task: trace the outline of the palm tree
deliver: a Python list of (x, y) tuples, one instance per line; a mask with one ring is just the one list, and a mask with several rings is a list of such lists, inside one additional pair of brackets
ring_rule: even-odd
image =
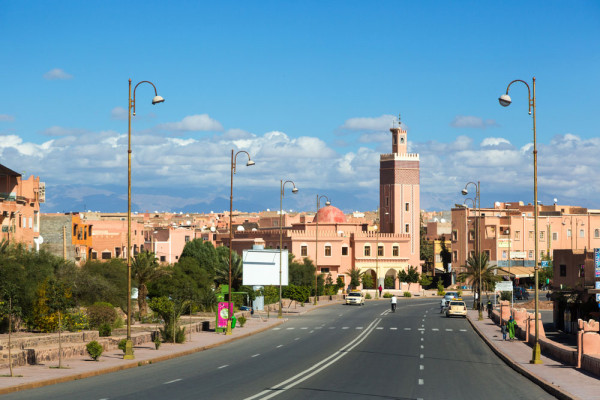
[(365, 273), (366, 272), (360, 272), (360, 270), (354, 266), (352, 266), (352, 267), (348, 273), (346, 273), (350, 278), (350, 286), (354, 289), (359, 285), (360, 285), (361, 280)]
[[(232, 286), (237, 289), (242, 286), (243, 268), (243, 259), (236, 252), (232, 252), (231, 257), (231, 270)], [(222, 257), (221, 258), (217, 268), (216, 273), (215, 282), (220, 285), (223, 284), (229, 284), (229, 255), (227, 252), (227, 255)]]
[[(501, 278), (493, 273), (500, 268), (496, 266), (490, 266), (487, 253), (483, 252), (478, 255), (470, 256), (467, 260), (467, 264), (463, 267), (467, 270), (458, 274), (458, 281), (465, 282), (473, 287), (474, 292), (479, 293), (480, 273), (481, 270), (481, 277), (482, 289), (491, 287), (492, 284)], [(476, 309), (476, 302), (474, 297), (473, 309)]]
[(145, 316), (147, 312), (147, 305), (146, 298), (148, 293), (147, 284), (167, 274), (169, 272), (162, 268), (158, 262), (154, 253), (146, 251), (136, 254), (132, 264), (132, 278), (138, 282), (138, 304), (140, 316)]

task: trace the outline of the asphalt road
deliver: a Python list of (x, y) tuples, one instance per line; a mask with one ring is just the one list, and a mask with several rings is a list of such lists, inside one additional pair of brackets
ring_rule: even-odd
[(488, 349), (464, 318), (448, 319), (439, 314), (439, 299), (400, 300), (396, 313), (391, 313), (387, 302), (370, 302), (364, 307), (339, 305), (322, 308), (291, 320), (269, 331), (216, 348), (173, 360), (110, 374), (7, 395), (3, 399), (236, 399), (379, 399), (549, 399), (554, 398), (507, 366)]

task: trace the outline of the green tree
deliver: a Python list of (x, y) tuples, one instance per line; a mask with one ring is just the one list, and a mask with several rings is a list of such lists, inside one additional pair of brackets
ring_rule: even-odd
[(372, 289), (374, 286), (374, 282), (373, 278), (370, 274), (364, 273), (366, 274), (362, 274), (361, 283), (362, 281), (363, 288), (370, 289)]
[(434, 249), (433, 242), (427, 240), (426, 236), (427, 232), (425, 224), (424, 223), (423, 216), (421, 213), (420, 218), (420, 259), (424, 261), (424, 266), (426, 270), (433, 269), (434, 253)]
[(354, 266), (352, 266), (350, 270), (347, 274), (350, 278), (350, 285), (352, 289), (355, 289), (360, 285), (364, 272), (360, 272), (360, 270)]
[(443, 265), (444, 271), (448, 273), (448, 268), (450, 264), (452, 261), (452, 256), (450, 251), (447, 247), (446, 245), (446, 241), (444, 236), (442, 236), (441, 239), (441, 248), (440, 255)]
[(159, 315), (164, 322), (163, 329), (159, 329), (164, 341), (169, 341), (181, 343), (185, 340), (185, 328), (179, 328), (179, 322), (181, 314), (187, 309), (190, 301), (181, 297), (175, 296), (173, 299), (166, 296), (162, 296), (160, 297), (152, 298), (148, 303), (151, 309)]
[(127, 311), (127, 268), (126, 264), (123, 260), (114, 258), (106, 262), (102, 262), (97, 260), (88, 260), (76, 273), (73, 284), (73, 294), (78, 303), (87, 306), (99, 302), (107, 302), (119, 307), (125, 312)]
[[(478, 255), (476, 254), (467, 259), (467, 264), (463, 267), (467, 270), (458, 274), (458, 279), (460, 282), (464, 282), (472, 286), (474, 291), (480, 292), (479, 287), (480, 277), (481, 275), (482, 289), (492, 287), (494, 282), (500, 280), (499, 276), (494, 275), (494, 271), (498, 270), (498, 266), (490, 266), (487, 253), (483, 252)], [(477, 305), (476, 301), (474, 298), (473, 307), (475, 309)]]
[(20, 308), (18, 305), (18, 295), (19, 291), (16, 285), (10, 282), (3, 282), (1, 289), (0, 312), (8, 318), (8, 357), (10, 376), (13, 377), (13, 373), (11, 345), (12, 333), (13, 328), (12, 321), (14, 316), (20, 314)]
[(57, 313), (58, 315), (59, 351), (59, 368), (62, 368), (62, 341), (61, 337), (62, 329), (62, 315), (67, 312), (68, 309), (73, 306), (73, 301), (71, 287), (64, 283), (54, 278), (52, 278), (47, 281), (45, 303), (50, 313)]
[(160, 266), (156, 258), (155, 253), (144, 251), (135, 255), (131, 268), (132, 274), (132, 279), (137, 282), (138, 292), (138, 305), (140, 317), (147, 315), (147, 299), (148, 291), (147, 284), (167, 274), (168, 270)]
[[(242, 286), (243, 272), (243, 259), (236, 252), (232, 252), (231, 257), (231, 275), (233, 291), (237, 291)], [(229, 252), (226, 253), (219, 256), (220, 262), (217, 268), (215, 278), (215, 283), (218, 285), (229, 285)]]
[(432, 277), (425, 274), (422, 274), (419, 280), (419, 284), (424, 288), (426, 288), (430, 286), (433, 280)]
[(395, 287), (395, 277), (393, 276), (389, 276), (389, 275), (384, 277), (384, 287), (387, 289), (394, 289)]
[(407, 270), (401, 270), (398, 274), (398, 278), (400, 282), (405, 282), (409, 284), (408, 289), (410, 292), (410, 285), (413, 283), (418, 283), (420, 274), (418, 272), (417, 268), (413, 267), (414, 266), (409, 266)]
[(180, 257), (180, 261), (188, 257), (195, 259), (200, 267), (207, 272), (211, 279), (214, 279), (219, 265), (219, 255), (212, 243), (199, 238), (186, 242), (186, 244)]

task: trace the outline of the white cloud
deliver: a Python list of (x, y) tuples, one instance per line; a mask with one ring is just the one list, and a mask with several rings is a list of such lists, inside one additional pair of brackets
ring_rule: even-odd
[(68, 80), (73, 78), (73, 76), (62, 69), (58, 68), (54, 68), (43, 75), (44, 79), (49, 80)]
[(82, 129), (72, 128), (66, 128), (58, 126), (53, 126), (46, 129), (42, 133), (47, 136), (79, 136), (84, 134), (88, 131)]
[(6, 114), (0, 114), (0, 122), (13, 122), (15, 120), (14, 116)]
[(111, 111), (111, 119), (116, 120), (127, 120), (128, 118), (128, 110), (122, 107), (114, 107)]
[(485, 120), (479, 117), (473, 116), (465, 116), (459, 115), (454, 118), (454, 120), (449, 124), (453, 127), (458, 128), (471, 128), (484, 129), (488, 127), (498, 126), (495, 120), (489, 119)]
[(392, 115), (383, 115), (378, 117), (365, 117), (351, 118), (345, 121), (341, 128), (346, 130), (363, 131), (386, 131), (390, 129), (394, 121), (398, 121), (396, 117)]
[(168, 130), (181, 131), (189, 132), (192, 131), (224, 131), (221, 123), (213, 119), (207, 114), (198, 114), (184, 117), (182, 121), (178, 122), (165, 123), (159, 126), (160, 128)]
[(491, 146), (498, 146), (502, 144), (506, 144), (510, 145), (509, 141), (503, 138), (486, 138), (482, 141), (481, 145), (482, 147)]

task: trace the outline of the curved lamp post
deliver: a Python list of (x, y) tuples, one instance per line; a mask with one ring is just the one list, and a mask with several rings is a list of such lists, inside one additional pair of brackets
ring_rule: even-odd
[(506, 107), (510, 105), (512, 101), (508, 93), (511, 85), (516, 82), (521, 82), (528, 88), (528, 113), (533, 116), (533, 153), (534, 175), (534, 231), (535, 243), (534, 247), (535, 253), (535, 264), (534, 268), (535, 282), (535, 335), (531, 363), (536, 364), (542, 364), (541, 353), (539, 342), (539, 298), (539, 274), (538, 229), (538, 212), (537, 189), (537, 156), (536, 133), (536, 106), (535, 85), (536, 78), (533, 76), (531, 89), (528, 83), (520, 79), (511, 81), (507, 86), (506, 93), (500, 96), (498, 100), (501, 106)]
[(314, 305), (317, 305), (318, 301), (318, 254), (319, 250), (318, 245), (318, 212), (320, 208), (320, 199), (324, 197), (326, 200), (325, 205), (327, 206), (332, 205), (328, 197), (324, 195), (320, 196), (317, 193), (316, 202), (317, 207), (316, 222), (316, 239), (315, 244), (316, 242), (315, 249), (316, 250), (315, 257), (315, 292)]
[(128, 115), (128, 205), (127, 220), (128, 224), (127, 243), (127, 338), (124, 359), (134, 359), (133, 350), (133, 345), (131, 339), (131, 250), (132, 252), (131, 243), (131, 156), (132, 152), (131, 147), (131, 123), (132, 109), (134, 117), (136, 114), (135, 96), (137, 87), (143, 83), (149, 83), (154, 89), (155, 95), (152, 101), (153, 105), (164, 102), (164, 98), (158, 95), (155, 85), (149, 81), (141, 81), (135, 85), (133, 92), (133, 99), (131, 88), (132, 81), (129, 79)]
[(280, 245), (279, 252), (280, 256), (279, 273), (279, 301), (278, 318), (282, 318), (282, 249), (282, 225), (283, 217), (282, 219), (283, 214), (282, 203), (284, 195), (284, 189), (286, 184), (289, 183), (293, 184), (292, 193), (296, 194), (298, 190), (294, 182), (290, 180), (285, 180), (287, 181), (280, 180), (281, 187), (280, 194), (280, 219), (279, 223), (280, 233)]
[(476, 191), (475, 196), (476, 216), (476, 235), (475, 240), (476, 254), (479, 272), (479, 278), (477, 306), (478, 310), (478, 319), (483, 321), (481, 298), (482, 274), (481, 256), (480, 243), (480, 182), (478, 181), (477, 183), (473, 182), (468, 182), (465, 187), (461, 192), (464, 196), (468, 194), (467, 186), (471, 185), (475, 186)]
[(232, 333), (231, 327), (232, 319), (232, 309), (231, 305), (232, 289), (232, 243), (233, 237), (232, 216), (233, 206), (232, 208), (233, 190), (233, 176), (236, 172), (236, 166), (237, 156), (241, 153), (245, 153), (248, 157), (248, 161), (246, 166), (250, 166), (255, 165), (255, 162), (251, 160), (249, 153), (243, 150), (239, 151), (234, 155), (234, 151), (232, 148), (231, 153), (231, 173), (230, 196), (230, 203), (229, 226), (229, 277), (228, 282), (229, 286), (228, 305), (228, 317), (227, 322), (226, 335), (231, 335)]
[(578, 249), (578, 238), (579, 232), (578, 227), (581, 226), (583, 227), (585, 224), (584, 220), (582, 220), (578, 218), (576, 218), (575, 231), (576, 236), (575, 237), (575, 249)]

